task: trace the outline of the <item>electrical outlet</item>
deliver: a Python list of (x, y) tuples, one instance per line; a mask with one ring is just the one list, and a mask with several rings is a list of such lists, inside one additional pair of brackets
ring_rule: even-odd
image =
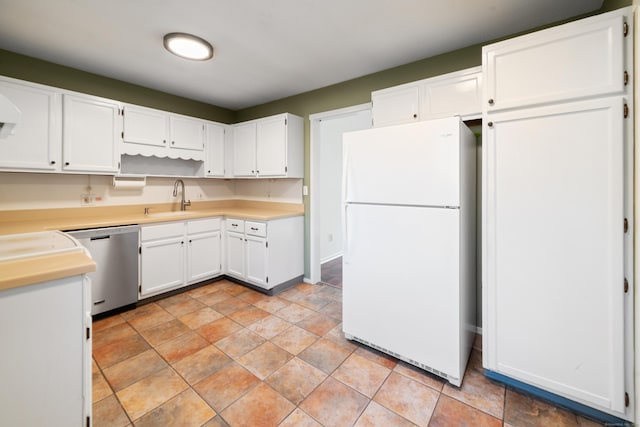
[(90, 193), (86, 193), (88, 194), (81, 194), (81, 205), (84, 206), (89, 206), (94, 205), (95, 201), (95, 195)]

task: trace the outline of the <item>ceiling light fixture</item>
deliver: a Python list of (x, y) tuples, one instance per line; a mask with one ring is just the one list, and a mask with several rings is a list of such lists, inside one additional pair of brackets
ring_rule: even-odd
[(207, 60), (213, 57), (213, 48), (211, 44), (202, 38), (189, 34), (176, 32), (167, 34), (164, 37), (164, 47), (170, 52), (180, 57), (192, 60), (198, 60), (202, 61)]

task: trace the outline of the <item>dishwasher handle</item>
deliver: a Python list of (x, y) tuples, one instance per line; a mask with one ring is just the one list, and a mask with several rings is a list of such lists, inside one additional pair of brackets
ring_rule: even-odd
[(102, 235), (104, 236), (100, 236), (90, 237), (90, 239), (91, 241), (98, 240), (106, 239), (110, 239), (111, 235)]

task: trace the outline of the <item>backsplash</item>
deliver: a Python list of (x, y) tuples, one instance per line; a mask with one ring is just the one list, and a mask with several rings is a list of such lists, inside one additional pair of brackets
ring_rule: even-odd
[[(83, 195), (91, 194), (92, 206), (107, 206), (172, 202), (178, 199), (172, 195), (175, 178), (157, 177), (148, 177), (144, 187), (137, 189), (121, 189), (113, 187), (112, 176), (90, 175), (23, 173), (8, 173), (0, 173), (0, 210), (37, 209), (79, 207), (85, 205)], [(258, 179), (250, 180), (183, 178), (185, 185), (185, 197), (194, 201), (208, 201), (238, 199), (290, 203), (302, 203), (302, 179)]]

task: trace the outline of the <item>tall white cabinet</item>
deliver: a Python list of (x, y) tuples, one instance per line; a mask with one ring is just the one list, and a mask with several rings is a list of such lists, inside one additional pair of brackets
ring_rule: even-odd
[(632, 110), (633, 102), (632, 9), (626, 8), (483, 47), (484, 99), (483, 122), (483, 364), (489, 377), (520, 385), (565, 404), (631, 421), (634, 415), (633, 352), (633, 171)]

